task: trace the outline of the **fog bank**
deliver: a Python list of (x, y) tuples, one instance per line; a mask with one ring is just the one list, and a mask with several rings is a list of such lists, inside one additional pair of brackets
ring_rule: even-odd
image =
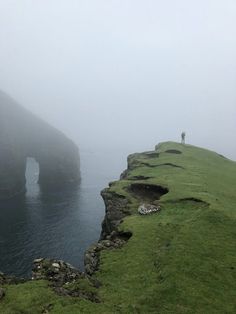
[(232, 0), (198, 1), (121, 0), (90, 0), (86, 1), (74, 0), (43, 0), (39, 1), (27, 0), (0, 0), (0, 89), (5, 91), (26, 107), (60, 129), (77, 142), (82, 150), (113, 150), (131, 152), (152, 149), (157, 142), (169, 140), (179, 141), (181, 131), (185, 130), (187, 134), (186, 141), (191, 144), (206, 147), (217, 151), (236, 160), (236, 146), (235, 142), (236, 126), (236, 92), (235, 88), (236, 78), (236, 2)]

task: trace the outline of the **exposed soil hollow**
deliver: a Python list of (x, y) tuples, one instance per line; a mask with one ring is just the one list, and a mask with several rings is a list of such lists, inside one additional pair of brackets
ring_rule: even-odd
[(182, 154), (182, 152), (178, 150), (172, 149), (167, 150), (165, 151), (166, 153), (177, 154)]
[(160, 154), (155, 152), (149, 152), (145, 154), (147, 155), (146, 156), (149, 158), (158, 158)]
[(202, 203), (200, 204), (204, 205), (208, 206), (209, 204), (206, 202), (200, 199), (192, 197), (188, 197), (190, 198), (184, 198), (180, 200), (183, 201), (189, 201), (197, 203)]
[(162, 164), (156, 165), (156, 167), (167, 166), (171, 166), (171, 167), (184, 169), (184, 167), (177, 165), (176, 165), (172, 163), (164, 163)]
[(154, 168), (158, 165), (154, 165), (144, 162), (140, 163), (141, 166), (146, 166), (147, 167)]
[(121, 240), (128, 241), (132, 236), (133, 235), (131, 231), (122, 231), (118, 232), (118, 233), (117, 237), (121, 239)]
[(180, 203), (188, 203), (192, 205), (192, 206), (196, 205), (197, 206), (204, 206), (208, 207), (209, 205), (210, 204), (200, 199), (193, 197), (188, 197), (186, 198), (176, 199), (170, 200), (167, 202), (175, 204)]
[(158, 185), (147, 184), (143, 183), (134, 183), (130, 185), (128, 189), (135, 197), (142, 200), (143, 201), (147, 201), (152, 202), (156, 200), (159, 200), (161, 196), (168, 193), (170, 191), (166, 188)]
[(128, 179), (131, 180), (147, 180), (153, 177), (143, 176), (135, 176)]

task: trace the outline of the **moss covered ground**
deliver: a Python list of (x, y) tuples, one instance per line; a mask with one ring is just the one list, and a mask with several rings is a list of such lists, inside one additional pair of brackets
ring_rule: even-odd
[[(129, 170), (125, 179), (116, 182), (111, 185), (110, 191), (123, 195), (130, 200), (129, 209), (131, 213), (119, 227), (123, 230), (130, 230), (133, 235), (122, 248), (102, 251), (100, 269), (95, 275), (102, 285), (97, 292), (101, 302), (95, 303), (77, 298), (57, 296), (48, 286), (48, 281), (37, 281), (16, 285), (3, 286), (7, 294), (0, 302), (0, 313), (6, 314), (29, 313), (52, 313), (56, 314), (81, 313), (236, 313), (236, 167), (236, 163), (213, 152), (192, 146), (168, 142), (158, 145), (156, 154), (144, 153), (132, 155), (129, 159)], [(143, 201), (130, 193), (128, 187), (139, 178), (138, 182), (164, 186), (170, 191), (160, 199), (161, 209), (160, 213), (144, 216), (137, 215), (137, 207)], [(182, 153), (165, 152), (169, 150), (176, 150)]]

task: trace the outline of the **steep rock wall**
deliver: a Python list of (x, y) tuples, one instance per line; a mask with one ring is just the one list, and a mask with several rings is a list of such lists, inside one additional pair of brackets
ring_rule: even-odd
[(70, 183), (77, 183), (80, 177), (79, 168), (79, 155), (77, 146), (62, 133), (39, 118), (18, 104), (6, 94), (0, 91), (0, 199), (9, 198), (25, 191), (25, 170), (27, 157), (33, 157), (39, 164), (40, 169), (39, 182), (42, 188), (56, 187)]

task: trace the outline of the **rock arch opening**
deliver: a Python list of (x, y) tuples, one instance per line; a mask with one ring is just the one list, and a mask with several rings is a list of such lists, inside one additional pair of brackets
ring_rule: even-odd
[(28, 157), (26, 158), (25, 177), (25, 187), (27, 192), (33, 191), (32, 190), (32, 189), (37, 187), (38, 186), (40, 171), (40, 166), (36, 159), (32, 157)]
[[(0, 141), (1, 145), (0, 162), (0, 199), (5, 199), (12, 198), (26, 191), (26, 184), (39, 182), (40, 189), (45, 191), (70, 185), (78, 185), (80, 181), (80, 171), (79, 152), (77, 146), (64, 134), (28, 111), (9, 97), (0, 91)], [(26, 166), (26, 157), (35, 157), (35, 159), (40, 165), (40, 172), (39, 176), (36, 166), (32, 177), (28, 179), (29, 159)]]

